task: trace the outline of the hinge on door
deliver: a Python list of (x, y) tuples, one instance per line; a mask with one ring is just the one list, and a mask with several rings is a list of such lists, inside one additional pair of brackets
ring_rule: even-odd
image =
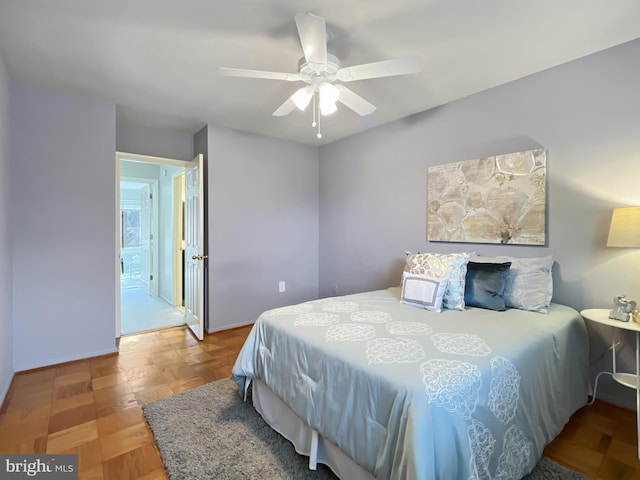
[(153, 199), (153, 194), (151, 193), (149, 193), (149, 199)]
[(150, 281), (153, 281), (153, 275), (150, 275)]
[(150, 234), (149, 237), (150, 240), (153, 240), (153, 234)]

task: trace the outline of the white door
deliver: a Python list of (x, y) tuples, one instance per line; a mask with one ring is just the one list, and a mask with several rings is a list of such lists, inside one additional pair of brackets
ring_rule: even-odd
[(140, 191), (140, 216), (141, 238), (141, 252), (138, 259), (137, 266), (141, 281), (143, 291), (149, 295), (154, 297), (158, 296), (158, 250), (157, 246), (158, 226), (158, 209), (154, 202), (156, 202), (157, 182), (153, 182), (143, 187)]
[(203, 155), (199, 154), (185, 169), (185, 210), (184, 214), (185, 230), (185, 307), (187, 324), (199, 340), (204, 339), (204, 263), (208, 257), (204, 253), (204, 190), (202, 174), (203, 170)]

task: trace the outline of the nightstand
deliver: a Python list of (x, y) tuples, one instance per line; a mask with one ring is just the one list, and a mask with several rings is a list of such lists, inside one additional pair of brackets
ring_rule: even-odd
[(636, 346), (635, 345), (636, 368), (636, 374), (618, 372), (616, 366), (616, 345), (615, 338), (612, 339), (612, 358), (613, 372), (600, 372), (596, 377), (593, 394), (593, 398), (591, 402), (595, 401), (597, 386), (597, 382), (600, 375), (604, 374), (608, 374), (612, 376), (614, 380), (621, 384), (636, 390), (636, 408), (638, 444), (638, 457), (640, 460), (640, 325), (632, 320), (626, 322), (609, 318), (610, 309), (585, 309), (580, 312), (583, 317), (590, 321), (616, 328), (635, 332)]

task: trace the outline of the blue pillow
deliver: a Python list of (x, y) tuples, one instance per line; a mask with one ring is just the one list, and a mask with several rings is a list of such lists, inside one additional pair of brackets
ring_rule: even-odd
[(469, 261), (467, 265), (464, 299), (466, 305), (476, 307), (500, 311), (507, 310), (503, 296), (506, 282), (506, 275), (510, 268), (512, 262), (498, 263), (480, 263)]

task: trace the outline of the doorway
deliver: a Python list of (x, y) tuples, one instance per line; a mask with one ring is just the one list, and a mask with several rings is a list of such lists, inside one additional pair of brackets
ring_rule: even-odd
[(184, 304), (183, 270), (184, 230), (182, 219), (184, 215), (184, 167), (159, 163), (131, 156), (117, 160), (119, 173), (119, 251), (120, 335), (129, 334), (186, 324)]

